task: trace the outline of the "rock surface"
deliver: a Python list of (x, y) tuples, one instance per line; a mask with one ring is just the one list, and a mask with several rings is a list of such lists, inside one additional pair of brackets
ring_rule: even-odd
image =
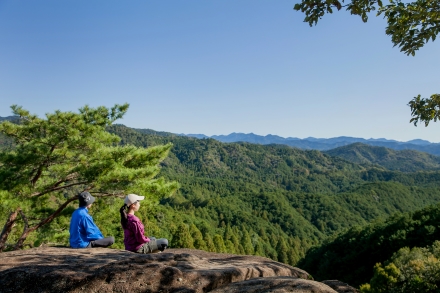
[(327, 285), (339, 293), (360, 293), (360, 291), (343, 282), (336, 280), (327, 280), (321, 282)]
[(68, 248), (43, 247), (26, 250), (2, 253), (0, 261), (0, 292), (104, 292), (177, 292), (181, 293), (216, 292), (286, 292), (317, 293), (356, 292), (354, 291), (336, 291), (323, 283), (312, 281), (310, 275), (305, 271), (262, 257), (212, 253), (190, 249), (170, 249), (163, 253), (143, 255), (133, 253), (122, 250), (99, 248), (77, 250)]
[(239, 282), (234, 282), (210, 292), (215, 293), (264, 293), (275, 292), (279, 293), (296, 292), (307, 293), (311, 292), (318, 293), (332, 293), (339, 292), (332, 289), (328, 286), (322, 283), (310, 280), (306, 280), (298, 278), (280, 276), (278, 277), (257, 278)]

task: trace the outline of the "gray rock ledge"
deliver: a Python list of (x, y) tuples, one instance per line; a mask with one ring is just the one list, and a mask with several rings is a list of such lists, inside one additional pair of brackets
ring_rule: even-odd
[(262, 257), (214, 253), (191, 249), (168, 249), (164, 253), (141, 255), (122, 250), (101, 248), (87, 249), (77, 249), (54, 247), (41, 247), (25, 250), (1, 253), (0, 264), (0, 292), (28, 293), (39, 292), (103, 292), (177, 292), (181, 293), (224, 292), (287, 292), (316, 293), (357, 292), (335, 290), (323, 283), (313, 281), (311, 276), (303, 270)]

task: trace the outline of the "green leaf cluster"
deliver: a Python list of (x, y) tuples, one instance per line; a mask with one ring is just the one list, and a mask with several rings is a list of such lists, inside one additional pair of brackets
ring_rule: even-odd
[(409, 105), (411, 109), (413, 118), (409, 121), (416, 126), (418, 122), (424, 122), (425, 126), (428, 126), (431, 121), (437, 122), (440, 117), (440, 94), (433, 94), (430, 98), (424, 99), (419, 95), (409, 102)]
[(392, 36), (392, 42), (408, 55), (410, 54), (414, 56), (416, 51), (422, 47), (430, 40), (434, 41), (437, 35), (440, 31), (440, 3), (436, 0), (417, 0), (413, 2), (406, 3), (399, 0), (390, 0), (390, 4), (381, 6), (378, 12), (378, 15), (383, 14), (387, 21), (388, 25), (386, 29), (386, 34)]
[(377, 9), (377, 16), (383, 15), (387, 21), (386, 34), (390, 36), (394, 45), (400, 47), (401, 51), (408, 55), (413, 55), (430, 40), (434, 41), (440, 30), (440, 3), (436, 0), (417, 0), (412, 2), (406, 3), (399, 0), (390, 0), (388, 4), (384, 5), (381, 0), (354, 0), (350, 1), (338, 0), (303, 0), (295, 5), (293, 10), (300, 11), (305, 14), (304, 21), (309, 23), (310, 26), (316, 25), (323, 16), (328, 13), (333, 13), (333, 9), (341, 10), (343, 7), (353, 15), (359, 15), (364, 23), (368, 21), (368, 14)]
[(407, 247), (402, 248), (393, 255), (390, 260), (386, 261), (383, 266), (380, 262), (374, 266), (374, 274), (369, 284), (365, 284), (361, 286), (361, 292), (366, 293), (380, 293), (384, 292), (397, 293), (403, 293), (440, 292), (440, 241), (435, 241), (433, 244), (425, 248), (415, 247), (411, 249)]
[[(173, 193), (178, 187), (177, 182), (167, 182), (162, 178), (155, 178), (160, 169), (159, 165), (168, 154), (172, 146), (171, 144), (159, 145), (149, 148), (138, 147), (131, 145), (118, 145), (119, 137), (106, 131), (106, 127), (124, 115), (128, 108), (128, 103), (109, 108), (103, 107), (91, 108), (87, 106), (80, 109), (78, 113), (57, 111), (46, 114), (46, 118), (40, 118), (15, 105), (11, 107), (14, 115), (19, 117), (18, 122), (3, 121), (0, 125), (0, 133), (13, 141), (12, 145), (0, 150), (0, 190), (7, 191), (8, 195), (16, 200), (9, 210), (20, 210), (23, 228), (20, 240), (14, 247), (19, 248), (30, 233), (54, 220), (58, 216), (76, 199), (78, 193), (86, 190), (98, 197), (109, 196), (122, 196), (127, 193), (135, 193), (146, 195), (150, 203), (154, 204)], [(17, 235), (13, 233), (10, 241)]]

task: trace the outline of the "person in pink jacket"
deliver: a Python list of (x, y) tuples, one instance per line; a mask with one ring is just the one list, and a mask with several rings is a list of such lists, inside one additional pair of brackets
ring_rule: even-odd
[(125, 249), (137, 253), (144, 253), (144, 254), (164, 251), (168, 245), (168, 240), (164, 238), (157, 239), (153, 237), (146, 237), (144, 233), (144, 226), (138, 217), (135, 216), (135, 212), (139, 211), (140, 205), (140, 201), (146, 197), (133, 194), (128, 194), (124, 200), (124, 205), (120, 208), (121, 220), (121, 224), (124, 230), (124, 241)]

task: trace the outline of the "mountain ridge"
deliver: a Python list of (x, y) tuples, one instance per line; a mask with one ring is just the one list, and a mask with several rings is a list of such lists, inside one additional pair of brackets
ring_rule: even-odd
[(440, 157), (428, 153), (415, 150), (405, 149), (407, 150), (395, 150), (380, 146), (374, 146), (361, 143), (354, 143), (349, 145), (343, 146), (323, 152), (333, 157), (339, 157), (356, 164), (378, 165), (384, 167), (389, 170), (393, 170), (403, 172), (414, 172), (423, 170), (427, 171), (432, 170), (440, 170)]
[[(282, 137), (277, 135), (269, 134), (265, 136), (259, 135), (252, 133), (244, 133), (234, 132), (227, 135), (216, 135), (208, 136), (204, 134), (193, 134), (175, 133), (163, 131), (158, 131), (146, 128), (133, 128), (137, 131), (146, 134), (152, 134), (162, 136), (181, 136), (192, 137), (200, 139), (204, 139), (211, 138), (219, 141), (228, 143), (235, 142), (246, 142), (266, 145), (269, 144), (281, 144), (306, 150), (313, 150), (326, 151), (358, 142), (373, 146), (384, 147), (396, 150), (402, 150), (409, 149), (428, 153), (433, 155), (440, 156), (440, 143), (432, 143), (426, 140), (420, 139), (413, 139), (406, 142), (383, 138), (369, 138), (369, 139), (346, 136), (342, 136), (330, 138), (322, 138), (308, 137), (303, 139), (295, 137)], [(5, 121), (17, 121), (19, 116), (0, 117), (0, 122)]]
[(354, 143), (363, 143), (369, 145), (389, 148), (395, 150), (404, 150), (409, 149), (428, 153), (434, 155), (440, 156), (440, 143), (432, 143), (426, 140), (419, 139), (415, 139), (405, 142), (398, 141), (384, 138), (371, 138), (367, 139), (354, 137), (344, 136), (329, 138), (320, 138), (308, 137), (303, 139), (294, 137), (289, 137), (285, 138), (280, 136), (270, 134), (265, 136), (249, 133), (247, 134), (234, 132), (228, 135), (217, 135), (209, 136), (202, 134), (178, 134), (185, 136), (193, 137), (201, 139), (211, 138), (219, 141), (228, 143), (237, 142), (246, 142), (260, 144), (282, 144), (302, 149), (311, 150), (327, 151), (336, 148), (348, 145)]

